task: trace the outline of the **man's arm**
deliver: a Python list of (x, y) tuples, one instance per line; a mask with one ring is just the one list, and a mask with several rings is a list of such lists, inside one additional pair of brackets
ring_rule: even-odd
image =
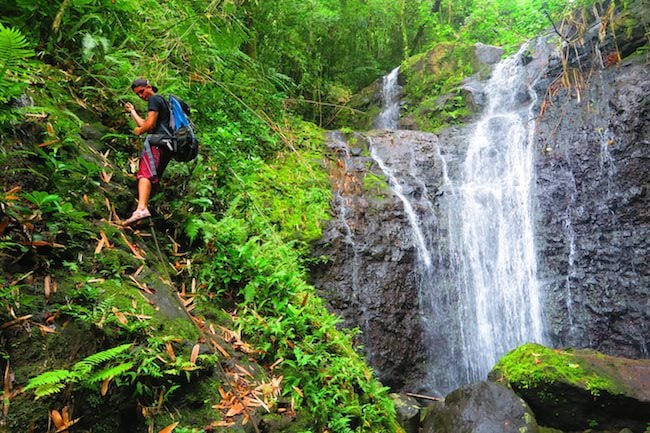
[(151, 131), (155, 128), (159, 113), (156, 111), (148, 111), (147, 118), (143, 120), (140, 117), (141, 123), (134, 119), (138, 125), (134, 130), (134, 134), (139, 135)]
[(124, 104), (124, 108), (129, 112), (132, 118), (135, 122), (137, 126), (142, 126), (144, 123), (144, 119), (141, 118), (135, 109), (135, 108), (132, 103), (128, 102)]

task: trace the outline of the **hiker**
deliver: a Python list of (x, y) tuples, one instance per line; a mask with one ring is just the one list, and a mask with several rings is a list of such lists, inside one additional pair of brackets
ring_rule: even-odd
[(169, 124), (170, 111), (163, 97), (157, 94), (158, 89), (146, 79), (138, 78), (131, 83), (131, 88), (140, 98), (148, 102), (147, 115), (145, 119), (140, 116), (130, 102), (125, 103), (124, 107), (130, 114), (137, 126), (133, 131), (138, 136), (148, 133), (144, 141), (144, 149), (140, 158), (138, 171), (136, 177), (138, 181), (138, 202), (137, 207), (131, 216), (122, 225), (129, 225), (137, 221), (151, 216), (148, 206), (148, 202), (153, 190), (155, 191), (166, 167), (171, 158), (172, 153), (165, 139), (166, 135), (163, 125)]

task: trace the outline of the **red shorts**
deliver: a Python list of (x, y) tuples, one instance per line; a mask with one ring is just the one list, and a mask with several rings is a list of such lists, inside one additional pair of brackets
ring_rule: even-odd
[[(157, 183), (161, 178), (171, 158), (171, 153), (168, 149), (155, 145), (151, 145), (151, 156), (145, 149), (140, 157), (139, 165), (139, 169), (136, 175), (137, 179), (145, 178), (150, 179), (152, 183)], [(152, 162), (155, 169), (152, 169)], [(151, 161), (152, 156), (154, 161)]]

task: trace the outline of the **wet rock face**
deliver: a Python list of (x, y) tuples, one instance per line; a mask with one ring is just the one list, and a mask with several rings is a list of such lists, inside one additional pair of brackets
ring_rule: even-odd
[(537, 231), (539, 274), (546, 297), (549, 331), (555, 345), (593, 348), (611, 354), (630, 357), (649, 357), (650, 338), (650, 214), (650, 146), (648, 66), (640, 58), (595, 72), (588, 78), (586, 91), (582, 90), (581, 101), (566, 94), (576, 89), (560, 89), (555, 97), (541, 102), (546, 107), (538, 125), (537, 140), (540, 151), (536, 161), (538, 214)]
[[(427, 372), (416, 367), (425, 365), (427, 350), (422, 347), (423, 338), (419, 318), (419, 304), (417, 285), (416, 253), (401, 202), (391, 191), (376, 164), (369, 155), (367, 138), (357, 135), (353, 137), (339, 137), (328, 142), (332, 150), (338, 157), (337, 170), (333, 170), (332, 175), (337, 198), (333, 204), (337, 214), (324, 232), (323, 238), (315, 248), (315, 254), (329, 256), (329, 262), (311, 268), (312, 281), (328, 301), (331, 309), (342, 317), (346, 327), (359, 327), (362, 332), (359, 338), (369, 362), (376, 371), (384, 384), (394, 389), (417, 389)], [(412, 133), (419, 137), (423, 133)]]

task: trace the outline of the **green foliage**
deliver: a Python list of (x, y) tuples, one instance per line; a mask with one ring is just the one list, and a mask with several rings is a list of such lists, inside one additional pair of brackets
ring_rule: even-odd
[[(59, 392), (67, 385), (77, 383), (83, 386), (89, 386), (98, 382), (110, 378), (114, 378), (123, 375), (133, 367), (133, 363), (129, 361), (125, 361), (130, 357), (125, 352), (131, 348), (132, 344), (123, 344), (91, 355), (74, 364), (71, 370), (60, 369), (43, 373), (29, 380), (28, 384), (25, 386), (25, 390), (33, 389), (36, 399)], [(98, 370), (96, 369), (106, 362), (110, 365)]]
[(19, 30), (10, 27), (6, 27), (0, 23), (0, 104), (3, 104), (21, 95), (24, 89), (28, 84), (28, 63), (26, 59), (34, 55), (33, 51), (29, 48), (29, 44), (25, 37)]

